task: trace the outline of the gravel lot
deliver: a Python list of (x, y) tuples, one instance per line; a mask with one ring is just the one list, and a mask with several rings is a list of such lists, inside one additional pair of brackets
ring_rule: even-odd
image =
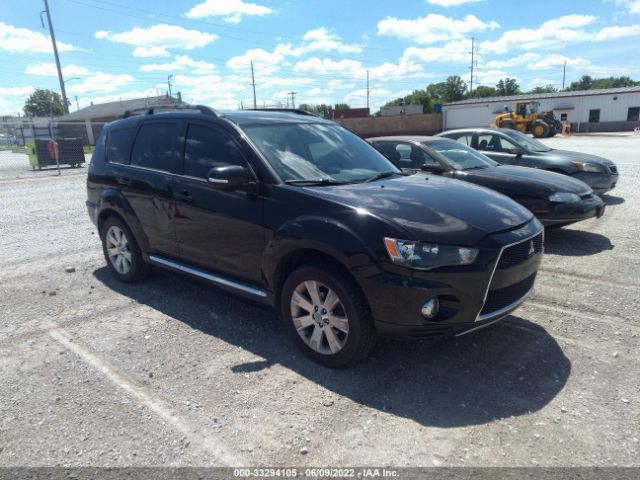
[(207, 285), (168, 273), (158, 273), (143, 285), (116, 284), (108, 274), (94, 228), (85, 212), (85, 169), (70, 171), (60, 177), (37, 173), (0, 178), (0, 229), (3, 251), (0, 262), (0, 466), (285, 465), (370, 465), (577, 466), (610, 465), (640, 466), (640, 356), (637, 351), (640, 335), (640, 137), (591, 136), (549, 139), (549, 145), (609, 156), (618, 163), (622, 179), (613, 194), (606, 197), (609, 209), (603, 219), (586, 221), (567, 228), (548, 232), (545, 257), (534, 297), (505, 321), (462, 338), (415, 343), (381, 342), (371, 358), (351, 370), (333, 371), (315, 365), (297, 353), (272, 312)]

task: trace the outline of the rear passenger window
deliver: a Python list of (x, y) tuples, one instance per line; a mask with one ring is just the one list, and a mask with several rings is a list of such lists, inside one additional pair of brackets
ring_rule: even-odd
[(470, 146), (471, 146), (472, 140), (472, 134), (465, 134), (455, 137), (449, 137), (465, 145)]
[(178, 127), (177, 123), (150, 123), (142, 126), (138, 132), (132, 151), (131, 160), (132, 165), (170, 172), (176, 171), (176, 148), (178, 132)]
[(232, 165), (236, 165), (246, 167), (247, 163), (242, 154), (230, 135), (220, 129), (191, 124), (188, 129), (185, 152), (185, 175), (200, 178), (207, 178), (209, 170), (216, 167)]
[(128, 164), (130, 160), (130, 152), (131, 146), (135, 133), (135, 129), (131, 128), (122, 128), (110, 131), (109, 138), (108, 161), (112, 163), (123, 164)]

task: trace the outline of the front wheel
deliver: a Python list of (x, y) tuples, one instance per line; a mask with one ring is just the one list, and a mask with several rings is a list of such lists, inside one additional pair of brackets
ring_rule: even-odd
[(295, 270), (286, 280), (282, 290), (281, 299), (282, 313), (287, 329), (302, 352), (316, 362), (332, 368), (344, 367), (355, 363), (369, 355), (376, 342), (376, 333), (366, 300), (351, 277), (345, 272), (336, 267), (312, 263)]

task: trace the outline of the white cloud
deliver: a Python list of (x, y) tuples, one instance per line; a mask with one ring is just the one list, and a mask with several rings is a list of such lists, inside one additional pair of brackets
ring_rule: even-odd
[(483, 66), (484, 68), (491, 69), (497, 69), (517, 67), (533, 62), (540, 60), (542, 56), (536, 53), (527, 53), (517, 56), (504, 60), (495, 60), (487, 61)]
[(547, 70), (562, 67), (566, 61), (567, 66), (576, 69), (593, 67), (590, 61), (586, 59), (578, 57), (567, 57), (563, 55), (549, 55), (527, 64), (527, 69), (532, 70)]
[(626, 9), (629, 14), (640, 14), (640, 0), (612, 0), (618, 5), (622, 6)]
[(556, 81), (553, 80), (540, 77), (541, 78), (535, 78), (528, 82), (526, 86), (526, 90), (531, 90), (537, 87), (544, 87), (548, 85), (555, 85)]
[[(53, 53), (51, 38), (39, 32), (23, 28), (16, 27), (12, 25), (0, 21), (0, 49), (12, 53)], [(57, 41), (58, 50), (61, 52), (77, 50), (77, 47), (63, 42)]]
[(75, 83), (68, 87), (67, 89), (70, 93), (79, 94), (110, 92), (115, 92), (122, 86), (129, 84), (136, 80), (133, 76), (126, 74), (115, 75), (101, 72), (96, 72), (95, 74), (86, 78), (80, 83)]
[(286, 55), (290, 55), (298, 57), (304, 54), (316, 51), (325, 51), (342, 54), (345, 53), (358, 53), (362, 52), (362, 46), (355, 44), (344, 44), (339, 36), (330, 32), (325, 26), (309, 31), (302, 37), (304, 43), (299, 47), (293, 47), (289, 44), (276, 46), (276, 52)]
[(450, 42), (440, 47), (429, 47), (425, 48), (413, 47), (408, 47), (403, 53), (403, 59), (414, 62), (431, 63), (436, 63), (440, 62), (449, 63), (470, 63), (470, 55), (471, 41), (461, 40), (460, 41)]
[(225, 21), (232, 23), (240, 23), (242, 15), (254, 15), (261, 16), (272, 13), (272, 9), (265, 6), (253, 3), (245, 2), (241, 0), (205, 0), (204, 2), (197, 5), (190, 9), (185, 15), (189, 18), (200, 18), (214, 16), (225, 16)]
[(640, 36), (640, 23), (635, 25), (623, 26), (613, 26), (604, 28), (598, 32), (595, 36), (594, 41), (601, 41), (614, 40), (627, 37), (636, 36)]
[(434, 5), (445, 7), (457, 6), (462, 5), (468, 3), (473, 3), (481, 1), (482, 0), (427, 0), (428, 3)]
[(142, 57), (163, 56), (169, 56), (168, 48), (173, 48), (189, 50), (203, 47), (219, 38), (216, 34), (187, 29), (179, 26), (164, 24), (158, 24), (147, 28), (135, 27), (128, 31), (117, 33), (106, 31), (99, 31), (95, 33), (95, 38), (131, 45), (136, 47), (133, 53), (134, 56)]
[(317, 74), (324, 74), (339, 73), (344, 76), (348, 75), (359, 76), (364, 72), (361, 61), (347, 59), (343, 59), (336, 61), (329, 58), (321, 59), (318, 57), (313, 57), (311, 58), (297, 62), (294, 66), (293, 70), (298, 73)]
[(211, 74), (215, 69), (215, 65), (204, 61), (199, 61), (191, 59), (188, 55), (177, 55), (174, 61), (172, 62), (160, 64), (148, 64), (140, 66), (140, 70), (149, 72), (156, 71), (163, 71), (167, 72), (183, 70), (190, 70), (196, 74)]
[(597, 17), (586, 15), (579, 15), (573, 14), (546, 21), (536, 29), (525, 28), (507, 31), (496, 41), (485, 41), (480, 44), (480, 51), (485, 54), (489, 53), (504, 54), (512, 50), (539, 50), (560, 49), (571, 43), (591, 40), (593, 34), (582, 29), (596, 21)]
[(284, 59), (282, 54), (274, 52), (269, 52), (260, 48), (255, 49), (249, 49), (242, 55), (232, 57), (226, 62), (226, 66), (235, 70), (245, 70), (249, 68), (252, 61), (256, 64), (259, 64), (263, 68), (266, 66), (272, 66), (281, 63)]
[[(57, 72), (56, 65), (51, 62), (40, 62), (35, 64), (26, 66), (24, 73), (28, 75), (47, 76), (57, 76)], [(89, 75), (91, 74), (90, 70), (84, 67), (71, 64), (62, 67), (63, 77), (68, 77)]]
[(417, 43), (426, 44), (463, 38), (465, 34), (495, 29), (500, 26), (496, 21), (484, 22), (473, 15), (468, 15), (459, 20), (437, 14), (429, 14), (424, 17), (411, 20), (388, 17), (378, 23), (378, 35), (395, 37), (412, 41)]
[(11, 87), (4, 87), (0, 86), (0, 96), (26, 96), (31, 94), (35, 90), (33, 86)]

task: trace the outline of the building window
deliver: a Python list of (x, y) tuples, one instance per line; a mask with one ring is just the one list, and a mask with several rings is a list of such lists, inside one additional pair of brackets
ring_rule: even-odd
[(600, 119), (600, 109), (594, 109), (589, 111), (589, 123), (599, 123)]
[(634, 122), (640, 121), (640, 107), (630, 107), (628, 110), (628, 114), (627, 121)]
[(566, 113), (562, 113), (560, 117), (560, 121), (562, 122), (566, 122), (568, 119), (568, 114)]

